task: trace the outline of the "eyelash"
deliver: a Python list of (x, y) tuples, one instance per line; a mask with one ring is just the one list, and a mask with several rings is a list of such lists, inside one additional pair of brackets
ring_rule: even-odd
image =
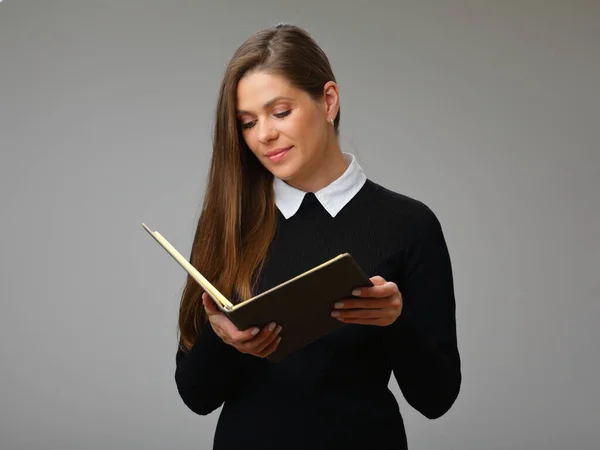
[[(288, 110), (280, 113), (272, 114), (277, 118), (282, 119), (284, 118), (291, 113), (291, 110)], [(242, 128), (247, 129), (249, 129), (253, 127), (254, 126), (254, 122), (247, 122), (249, 123), (242, 124)]]

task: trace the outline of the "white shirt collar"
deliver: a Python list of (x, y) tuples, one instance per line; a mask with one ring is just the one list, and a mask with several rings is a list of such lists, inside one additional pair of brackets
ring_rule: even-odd
[[(365, 183), (367, 178), (353, 154), (347, 153), (343, 153), (349, 165), (345, 172), (337, 179), (322, 189), (314, 193), (316, 197), (322, 205), (329, 213), (334, 218), (344, 206), (355, 196)], [(291, 186), (275, 176), (274, 181), (275, 202), (278, 208), (286, 219), (290, 218), (298, 211), (306, 193), (303, 191)]]

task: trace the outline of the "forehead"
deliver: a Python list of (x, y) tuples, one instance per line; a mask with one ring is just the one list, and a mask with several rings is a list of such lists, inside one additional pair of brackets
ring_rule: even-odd
[(295, 88), (282, 76), (270, 74), (263, 72), (252, 72), (245, 75), (239, 82), (237, 88), (237, 109), (240, 111), (259, 111), (266, 107), (271, 100), (280, 97), (286, 97), (290, 101), (299, 101), (303, 92)]

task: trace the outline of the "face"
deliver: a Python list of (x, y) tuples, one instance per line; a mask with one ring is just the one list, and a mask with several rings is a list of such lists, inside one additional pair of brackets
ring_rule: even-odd
[(332, 133), (336, 134), (327, 119), (335, 117), (335, 105), (330, 99), (331, 95), (325, 95), (322, 101), (315, 101), (305, 92), (291, 86), (285, 78), (263, 72), (250, 72), (243, 77), (238, 84), (237, 95), (237, 116), (241, 123), (244, 140), (249, 148), (263, 165), (277, 177), (289, 182), (303, 180), (315, 173), (326, 157)]

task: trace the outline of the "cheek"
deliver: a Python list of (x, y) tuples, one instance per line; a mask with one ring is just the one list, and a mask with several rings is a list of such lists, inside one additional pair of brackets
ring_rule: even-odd
[(321, 143), (324, 142), (323, 135), (323, 128), (311, 117), (306, 117), (295, 125), (293, 133), (294, 133), (293, 137), (303, 148), (304, 152), (311, 153), (318, 151)]
[(282, 133), (291, 138), (298, 143), (306, 143), (311, 142), (314, 136), (314, 124), (311, 120), (311, 116), (299, 114), (291, 120), (282, 122), (280, 129)]

